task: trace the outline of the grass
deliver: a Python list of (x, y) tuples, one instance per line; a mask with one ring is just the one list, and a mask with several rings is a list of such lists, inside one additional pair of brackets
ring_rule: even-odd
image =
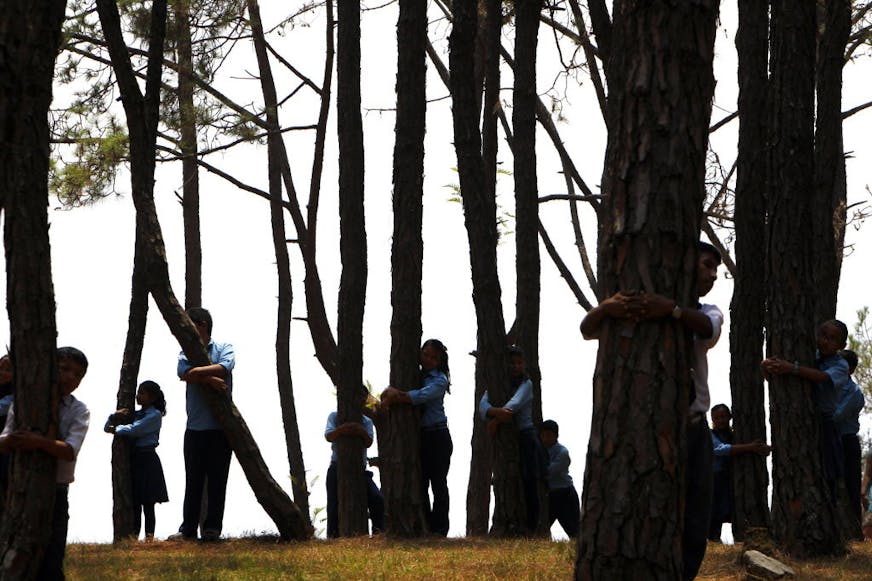
[[(67, 578), (73, 581), (96, 579), (155, 580), (290, 580), (378, 580), (461, 579), (564, 580), (572, 578), (575, 551), (573, 543), (539, 540), (450, 539), (400, 542), (377, 538), (278, 544), (269, 539), (234, 539), (212, 544), (174, 542), (122, 543), (115, 545), (76, 544), (68, 546), (66, 564)], [(797, 572), (799, 579), (858, 581), (872, 578), (872, 543), (853, 543), (847, 557), (811, 562), (797, 562), (781, 558)], [(741, 554), (741, 546), (710, 545), (698, 580), (744, 580), (744, 570), (737, 562)]]

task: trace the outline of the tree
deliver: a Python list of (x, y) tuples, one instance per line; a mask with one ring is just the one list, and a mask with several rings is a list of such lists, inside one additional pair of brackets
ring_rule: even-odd
[[(770, 185), (767, 213), (768, 252), (767, 256), (768, 308), (766, 320), (768, 354), (793, 359), (805, 366), (813, 366), (816, 322), (810, 319), (816, 314), (813, 244), (819, 243), (806, 233), (814, 231), (814, 120), (815, 6), (812, 2), (798, 3), (780, 0), (772, 6), (770, 68), (770, 120), (768, 141), (772, 144), (767, 172)], [(842, 554), (845, 549), (824, 477), (819, 450), (819, 422), (812, 397), (812, 384), (798, 377), (786, 375), (770, 379), (771, 434), (774, 449), (772, 515), (773, 536), (785, 552), (801, 557)]]
[[(696, 304), (696, 247), (702, 215), (707, 137), (714, 83), (712, 68), (718, 2), (638, 2), (618, 1), (614, 5), (609, 61), (608, 136), (603, 187), (606, 197), (598, 253), (599, 282), (604, 297), (619, 291), (654, 292), (675, 298), (678, 304)], [(576, 571), (577, 579), (614, 579), (621, 578), (674, 579), (682, 577), (682, 521), (684, 466), (684, 433), (691, 383), (689, 371), (693, 364), (691, 338), (677, 323), (660, 319), (637, 323), (607, 322), (602, 331), (593, 383), (593, 417), (584, 479), (583, 508)]]
[[(48, 112), (52, 97), (52, 85), (55, 60), (60, 42), (66, 1), (54, 0), (38, 3), (16, 0), (4, 4), (0, 22), (0, 77), (0, 201), (4, 214), (4, 238), (7, 266), (7, 301), (11, 338), (11, 357), (13, 362), (17, 425), (46, 435), (56, 433), (58, 427), (55, 308), (48, 229)], [(23, 451), (15, 454), (11, 464), (10, 481), (0, 533), (0, 579), (32, 579), (37, 575), (49, 537), (56, 486), (56, 459), (39, 451)]]

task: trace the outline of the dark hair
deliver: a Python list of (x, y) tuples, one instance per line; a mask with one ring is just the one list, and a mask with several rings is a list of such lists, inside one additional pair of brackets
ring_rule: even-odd
[(56, 356), (57, 360), (68, 359), (80, 365), (86, 373), (88, 367), (88, 360), (84, 353), (75, 347), (65, 346), (57, 349)]
[(153, 405), (162, 415), (166, 415), (166, 402), (164, 394), (159, 385), (155, 381), (147, 380), (140, 383), (138, 390), (144, 390), (153, 396), (154, 400)]
[(840, 354), (844, 360), (848, 363), (849, 369), (852, 373), (854, 369), (855, 370), (858, 364), (858, 355), (854, 351), (850, 350), (841, 350)]
[[(451, 378), (449, 364), (449, 357), (447, 351), (447, 347), (438, 339), (431, 338), (424, 342), (421, 348), (422, 350), (426, 347), (430, 347), (436, 350), (439, 354), (439, 361), (436, 369), (445, 374), (450, 386)], [(448, 391), (450, 392), (450, 387)]]
[(849, 332), (846, 324), (841, 321), (837, 319), (833, 319), (826, 321), (819, 326), (818, 330), (826, 325), (832, 325), (840, 332), (841, 336), (841, 343), (844, 345), (847, 341), (848, 336)]
[(519, 356), (523, 359), (525, 358), (525, 354), (523, 350), (520, 346), (514, 344), (507, 347), (507, 352), (509, 356)]
[(193, 323), (205, 323), (207, 327), (207, 332), (211, 335), (213, 323), (211, 315), (207, 309), (200, 307), (194, 307), (185, 311)]
[(727, 413), (730, 418), (732, 418), (732, 414), (730, 409), (726, 404), (720, 403), (721, 404), (717, 404), (710, 409), (712, 415), (716, 410), (720, 409), (724, 409)]
[(544, 420), (540, 426), (540, 431), (547, 431), (554, 432), (555, 436), (559, 436), (559, 427), (556, 421), (552, 420)]
[(715, 257), (718, 265), (722, 264), (722, 257), (720, 251), (713, 245), (703, 241), (697, 241), (697, 248), (699, 254), (708, 253)]

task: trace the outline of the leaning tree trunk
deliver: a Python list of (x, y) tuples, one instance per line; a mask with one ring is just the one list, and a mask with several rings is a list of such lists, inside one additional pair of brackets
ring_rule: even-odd
[[(730, 349), (731, 357), (730, 380), (736, 442), (767, 441), (763, 380), (758, 368), (763, 356), (763, 326), (766, 294), (765, 273), (766, 149), (766, 109), (760, 106), (766, 99), (768, 43), (768, 4), (759, 0), (738, 0), (739, 22), (736, 38), (738, 57), (739, 94), (738, 98), (739, 128), (734, 219), (736, 236), (735, 253), (737, 272), (731, 305)], [(748, 527), (766, 530), (769, 525), (768, 490), (768, 472), (765, 459), (756, 454), (743, 454), (732, 458), (735, 507), (733, 531), (736, 540), (743, 540)]]
[[(707, 137), (714, 83), (712, 68), (718, 1), (651, 2), (640, 4), (626, 0), (615, 2), (609, 69), (608, 134), (604, 188), (606, 217), (599, 253), (600, 282), (604, 297), (619, 291), (651, 291), (673, 298), (681, 305), (696, 305), (696, 249), (702, 215)], [(685, 461), (684, 436), (693, 361), (691, 335), (676, 321), (659, 319), (636, 324), (629, 320), (603, 323), (593, 384), (593, 414), (584, 480), (582, 517), (576, 573), (577, 579), (681, 579)]]
[[(117, 409), (127, 409), (133, 411), (146, 329), (148, 308), (148, 289), (145, 270), (145, 260), (144, 233), (137, 224), (127, 335), (119, 379), (119, 385), (116, 400)], [(138, 536), (138, 515), (140, 508), (133, 498), (133, 485), (131, 467), (132, 439), (121, 436), (114, 436), (112, 444), (113, 542)]]
[[(7, 297), (15, 391), (16, 427), (54, 436), (57, 430), (56, 339), (55, 309), (47, 213), (48, 198), (49, 136), (48, 118), (55, 59), (59, 46), (66, 1), (56, 0), (35, 3), (15, 0), (5, 3), (0, 18), (0, 77), (0, 202), (4, 210), (4, 238), (6, 257)], [(13, 455), (5, 510), (0, 528), (0, 579), (33, 579), (37, 575), (49, 536), (56, 486), (56, 459), (41, 452), (21, 452)]]
[(248, 0), (248, 9), (266, 109), (265, 114), (270, 133), (268, 137), (268, 178), (271, 201), (270, 207), (272, 236), (276, 258), (278, 293), (276, 344), (277, 377), (286, 446), (294, 499), (308, 526), (311, 526), (306, 475), (296, 410), (290, 362), (290, 341), (293, 294), (282, 201), (281, 146), (277, 142), (283, 140), (278, 117), (278, 102), (266, 45), (259, 7), (257, 0)]
[[(360, 111), (360, 8), (357, 2), (338, 2), (337, 68), (337, 121), (339, 152), (339, 194), (341, 275), (338, 302), (337, 337), (338, 349), (337, 424), (351, 421), (360, 422), (362, 418), (362, 404), (360, 393), (362, 382), (362, 332), (367, 276), (367, 261), (364, 215), (364, 150), (362, 123)], [(338, 439), (339, 447), (337, 471), (339, 492), (339, 524), (341, 537), (367, 533), (366, 500), (364, 474), (361, 469), (362, 443), (358, 437), (343, 436)]]
[[(808, 234), (814, 231), (814, 93), (815, 3), (778, 0), (772, 7), (769, 141), (772, 145), (767, 173), (770, 183), (768, 206), (768, 280), (775, 284), (768, 284), (767, 342), (769, 354), (796, 360), (803, 366), (814, 366), (816, 294), (813, 259), (816, 240)], [(784, 551), (798, 557), (842, 554), (845, 549), (824, 477), (819, 448), (819, 426), (810, 383), (792, 375), (772, 377), (770, 384), (770, 409), (773, 456), (772, 524), (774, 537)]]
[[(421, 334), (421, 305), (423, 256), (422, 215), (425, 123), (426, 119), (426, 72), (427, 0), (400, 0), (397, 34), (398, 55), (396, 140), (394, 150), (393, 183), (394, 234), (392, 244), (392, 300), (390, 376), (390, 385), (405, 391), (420, 386), (419, 365)], [(413, 406), (398, 405), (378, 420), (380, 473), (385, 504), (387, 534), (405, 538), (421, 536), (427, 532), (426, 511), (428, 494), (422, 483), (419, 422)]]
[[(97, 0), (97, 7), (127, 117), (130, 139), (132, 195), (137, 214), (137, 228), (142, 228), (146, 242), (144, 260), (149, 291), (168, 326), (193, 366), (202, 366), (210, 364), (209, 356), (198, 334), (173, 293), (169, 277), (165, 248), (153, 198), (155, 147), (166, 14), (166, 0), (157, 0), (153, 3), (146, 88), (145, 96), (140, 91), (127, 52), (122, 33), (117, 5), (112, 0)], [(275, 523), (282, 538), (302, 539), (311, 536), (311, 532), (298, 508), (272, 478), (256, 444), (239, 412), (228, 396), (204, 388), (203, 394), (209, 408), (221, 426), (259, 502)]]
[[(474, 300), (478, 330), (478, 349), (476, 365), (481, 367), (481, 380), (489, 392), (490, 401), (496, 406), (504, 404), (511, 396), (508, 379), (505, 340), (506, 335), (501, 302), (501, 290), (497, 271), (496, 250), (497, 241), (495, 196), (488, 191), (486, 174), (477, 124), (476, 95), (473, 58), (477, 19), (476, 2), (472, 0), (454, 1), (454, 21), (449, 41), (454, 136), (467, 233), (469, 240)], [(525, 533), (526, 510), (521, 486), (517, 427), (506, 423), (498, 432), (492, 443), (494, 470), (493, 484), (495, 501), (491, 533), (496, 536), (516, 536)]]

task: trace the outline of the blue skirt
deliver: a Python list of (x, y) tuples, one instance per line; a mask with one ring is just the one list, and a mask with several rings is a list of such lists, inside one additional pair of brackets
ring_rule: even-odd
[(168, 494), (161, 462), (153, 447), (136, 447), (133, 452), (131, 460), (132, 467), (133, 497), (136, 503), (143, 505), (168, 502)]

